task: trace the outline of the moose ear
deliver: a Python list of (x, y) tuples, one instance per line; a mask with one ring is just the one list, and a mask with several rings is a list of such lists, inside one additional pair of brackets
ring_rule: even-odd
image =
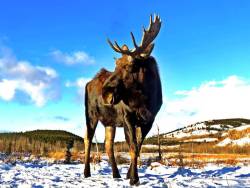
[(143, 53), (142, 53), (139, 55), (143, 58), (146, 58), (150, 56), (151, 52), (152, 52), (154, 47), (154, 43), (150, 43), (152, 44), (149, 44), (145, 50), (144, 49)]

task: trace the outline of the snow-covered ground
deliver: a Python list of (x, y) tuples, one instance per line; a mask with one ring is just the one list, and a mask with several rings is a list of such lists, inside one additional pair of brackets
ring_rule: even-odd
[(188, 139), (183, 141), (186, 142), (203, 142), (201, 143), (206, 142), (214, 142), (218, 140), (217, 138), (198, 138), (194, 139)]
[(233, 145), (243, 146), (249, 144), (250, 144), (250, 135), (246, 135), (248, 136), (239, 139), (233, 140), (229, 138), (227, 138), (218, 143), (217, 146), (225, 146), (230, 144)]
[[(128, 168), (128, 165), (119, 165), (119, 170), (121, 174), (122, 178), (118, 179), (112, 179), (111, 168), (106, 161), (102, 161), (99, 165), (91, 166), (92, 173), (92, 177), (85, 179), (83, 175), (84, 165), (82, 164), (69, 165), (61, 164), (49, 164), (45, 162), (41, 162), (37, 164), (29, 163), (18, 163), (14, 165), (0, 163), (0, 187), (58, 187), (129, 187), (129, 180), (125, 179)], [(140, 185), (137, 187), (168, 187), (172, 188), (181, 187), (250, 187), (250, 166), (235, 166), (231, 167), (227, 166), (209, 165), (202, 169), (182, 168), (165, 166), (160, 164), (154, 163), (154, 168), (143, 166), (139, 168)]]

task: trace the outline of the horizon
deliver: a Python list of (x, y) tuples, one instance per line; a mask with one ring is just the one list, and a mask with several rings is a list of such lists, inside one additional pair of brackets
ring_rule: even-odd
[[(0, 130), (0, 133), (22, 133), (32, 131), (41, 131), (39, 130), (44, 131), (42, 130), (47, 131), (45, 130), (54, 131), (65, 131), (67, 130), (53, 129), (35, 129), (33, 130), (21, 131), (15, 132), (11, 131), (13, 132), (8, 132), (8, 130)], [(194, 124), (201, 123), (206, 122), (221, 120), (249, 120), (250, 122), (250, 119), (244, 118), (224, 118), (220, 119), (210, 119), (202, 121), (195, 122)], [(190, 124), (186, 125), (184, 127), (180, 127), (180, 128), (184, 128), (189, 126), (192, 125), (193, 125), (193, 124)], [(178, 128), (174, 130), (169, 131), (171, 132), (174, 131), (178, 130), (179, 128)], [(72, 133), (74, 132), (67, 131), (67, 132)], [(170, 132), (168, 132), (166, 132), (162, 134), (168, 133)]]
[[(186, 125), (183, 127), (178, 128), (174, 130), (168, 131), (170, 132), (164, 132), (159, 134), (169, 134), (186, 128), (190, 126), (206, 122), (208, 122), (220, 120), (246, 120), (250, 121), (250, 119), (242, 118), (229, 118), (227, 119), (214, 119), (208, 120), (197, 122), (193, 123), (195, 124), (190, 124)], [(25, 133), (35, 131), (62, 131), (62, 132), (66, 131), (67, 133), (74, 134), (76, 136), (80, 136), (83, 140), (84, 138), (84, 136), (78, 135), (73, 133), (73, 132), (65, 130), (49, 129), (36, 129), (34, 130), (23, 131), (13, 132), (0, 130), (0, 134), (3, 133), (11, 134), (14, 133)], [(152, 134), (152, 135), (145, 137), (148, 138), (153, 137), (158, 135), (157, 132), (156, 134)], [(125, 142), (125, 140), (116, 140), (115, 143), (120, 142)], [(97, 143), (104, 143), (104, 141), (100, 141), (96, 140), (98, 141)], [(95, 139), (93, 139), (92, 143), (96, 143), (95, 141)]]
[[(40, 129), (50, 129), (65, 130), (84, 138), (85, 126), (85, 121), (83, 93), (85, 84), (94, 77), (99, 70), (103, 67), (110, 71), (114, 70), (114, 57), (121, 57), (112, 50), (105, 39), (116, 40), (121, 46), (124, 42), (131, 47), (132, 43), (130, 36), (130, 31), (134, 33), (137, 43), (140, 42), (142, 34), (142, 26), (148, 27), (150, 14), (159, 14), (162, 21), (162, 27), (155, 41), (155, 47), (152, 53), (158, 63), (163, 91), (163, 105), (148, 136), (156, 134), (156, 123), (160, 128), (160, 132), (165, 133), (201, 121), (206, 121), (212, 119), (235, 118), (249, 118), (250, 94), (250, 77), (249, 73), (250, 47), (249, 1), (219, 1), (212, 0), (208, 2), (193, 0), (188, 2), (156, 1), (158, 2), (130, 1), (126, 2), (134, 6), (121, 6), (119, 2), (113, 1), (107, 1), (98, 3), (77, 1), (73, 3), (57, 1), (32, 2), (11, 0), (7, 2), (1, 2), (0, 41), (0, 130), (13, 131), (24, 131)], [(104, 127), (99, 123), (96, 134), (99, 143), (104, 140)], [(123, 129), (119, 128), (116, 135), (116, 141), (124, 140)]]

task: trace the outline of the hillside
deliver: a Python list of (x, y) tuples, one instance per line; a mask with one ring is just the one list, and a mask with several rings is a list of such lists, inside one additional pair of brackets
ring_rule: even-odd
[[(239, 119), (222, 119), (200, 122), (193, 124), (183, 128), (172, 131), (168, 133), (162, 134), (160, 136), (163, 147), (166, 150), (176, 151), (181, 149), (181, 150), (189, 152), (194, 152), (217, 153), (223, 152), (230, 153), (250, 153), (250, 119)], [(144, 144), (145, 144), (144, 148), (154, 147), (157, 143), (157, 136), (153, 136), (145, 140)]]
[(69, 141), (72, 140), (74, 141), (74, 150), (78, 151), (83, 150), (83, 138), (73, 134), (66, 131), (58, 130), (36, 130), (32, 131), (23, 132), (5, 133), (0, 133), (0, 152), (10, 153), (17, 152), (30, 153), (40, 155), (46, 155), (51, 152), (64, 151)]

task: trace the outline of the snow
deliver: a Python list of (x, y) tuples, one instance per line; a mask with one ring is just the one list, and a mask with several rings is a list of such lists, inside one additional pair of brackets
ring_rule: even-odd
[[(221, 136), (227, 136), (228, 134), (227, 130), (232, 130), (241, 131), (250, 128), (250, 125), (242, 123), (242, 125), (238, 127), (235, 127), (231, 125), (226, 125), (227, 128), (225, 130), (223, 129), (223, 125), (219, 124), (213, 124), (209, 126), (207, 125), (203, 122), (199, 123), (198, 123), (191, 125), (190, 125), (180, 130), (177, 130), (173, 132), (165, 134), (164, 137), (179, 138), (181, 138), (193, 136), (209, 136), (209, 135), (218, 133), (220, 131), (224, 131)], [(210, 126), (210, 129), (219, 129), (217, 130), (207, 130)]]
[(219, 124), (215, 124), (210, 126), (211, 128), (215, 128), (221, 130), (222, 128), (223, 127)]
[(245, 137), (241, 138), (237, 140), (234, 141), (236, 142), (232, 142), (237, 145), (242, 146), (249, 144), (250, 144), (250, 137)]
[[(190, 125), (180, 130), (169, 133), (163, 136), (166, 137), (171, 137), (178, 138), (189, 137), (194, 135), (196, 136), (205, 135), (209, 135), (218, 133), (218, 131), (216, 130), (207, 130), (208, 126), (204, 123), (199, 123), (191, 125)], [(217, 124), (215, 125), (211, 125), (211, 127), (221, 129), (221, 125)]]
[(223, 137), (224, 137), (228, 136), (228, 132), (225, 132), (220, 135)]
[(214, 142), (218, 140), (217, 138), (198, 138), (196, 139), (190, 139), (183, 141), (186, 142)]
[[(193, 132), (196, 132), (196, 134), (200, 134), (200, 130), (206, 129), (206, 125), (203, 123), (196, 123), (198, 124), (190, 125), (180, 130), (172, 132), (173, 133), (169, 133), (163, 136), (166, 137), (172, 137), (172, 135), (176, 138), (188, 137), (192, 135)], [(207, 131), (206, 132), (207, 134)]]
[[(151, 149), (158, 149), (159, 146), (158, 145), (148, 144), (146, 145), (141, 146), (144, 148)], [(179, 147), (179, 145), (177, 146), (175, 145), (173, 146), (161, 145), (161, 149), (166, 149)]]
[(218, 131), (212, 130), (209, 131), (205, 129), (201, 129), (203, 130), (195, 130), (191, 131), (190, 129), (190, 132), (182, 131), (178, 131), (174, 133), (169, 134), (166, 136), (171, 137), (172, 137), (172, 134), (174, 134), (174, 138), (180, 138), (194, 136), (194, 135), (196, 136), (200, 135), (205, 136), (205, 135), (209, 136), (209, 135), (218, 133)]
[(238, 131), (244, 130), (248, 128), (250, 128), (250, 125), (246, 124), (244, 125), (243, 125), (239, 127), (233, 128)]
[[(83, 164), (74, 164), (70, 165), (60, 164), (51, 164), (43, 161), (37, 164), (29, 163), (21, 163), (19, 162), (15, 165), (0, 163), (0, 183), (1, 187), (70, 187), (130, 187), (129, 180), (125, 179), (128, 168), (128, 165), (119, 165), (118, 167), (121, 174), (122, 178), (116, 179), (112, 178), (111, 168), (107, 161), (103, 160), (100, 164), (93, 166), (92, 164), (91, 167), (92, 177), (88, 178), (84, 178), (83, 174), (84, 166)], [(250, 187), (250, 166), (221, 166), (209, 164), (201, 169), (172, 167), (166, 166), (159, 163), (152, 163), (152, 166), (143, 166), (138, 169), (140, 179), (140, 183), (139, 187), (198, 187)]]
[(217, 144), (217, 146), (225, 146), (229, 144), (235, 145), (242, 146), (249, 144), (250, 144), (250, 136), (248, 133), (248, 135), (242, 138), (235, 140), (233, 140), (229, 138), (224, 139), (224, 140)]
[(193, 131), (191, 135), (204, 135), (215, 134), (219, 132), (214, 130), (207, 131), (209, 130), (197, 130)]
[(227, 138), (221, 141), (221, 142), (216, 145), (218, 146), (225, 146), (232, 143), (232, 140), (229, 138)]

